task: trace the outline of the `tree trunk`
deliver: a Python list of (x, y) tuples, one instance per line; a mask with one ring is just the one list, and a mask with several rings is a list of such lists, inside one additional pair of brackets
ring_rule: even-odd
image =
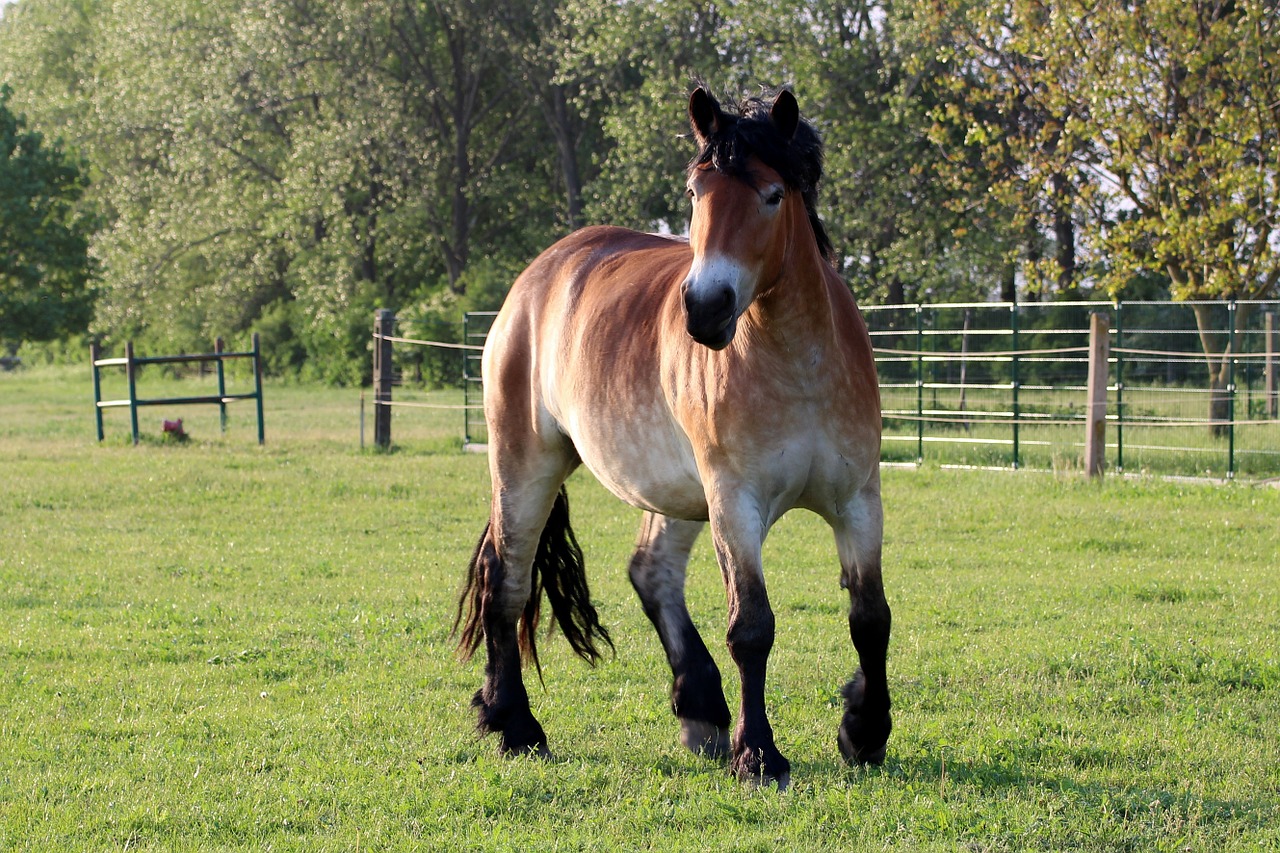
[(1029, 280), (1022, 300), (1028, 302), (1041, 302), (1041, 292), (1044, 286), (1039, 283), (1039, 275), (1037, 271), (1043, 256), (1042, 238), (1039, 232), (1039, 223), (1033, 220), (1028, 226), (1025, 234), (1027, 259), (1034, 277)]
[(470, 200), (467, 193), (470, 178), (471, 166), (467, 145), (469, 134), (461, 125), (461, 120), (455, 134), (455, 183), (452, 194), (450, 238), (444, 252), (450, 290), (461, 296), (465, 291), (465, 284), (460, 278), (467, 267), (471, 219)]
[(580, 228), (585, 222), (582, 197), (582, 182), (577, 152), (576, 120), (563, 85), (551, 85), (548, 94), (549, 104), (544, 112), (553, 132), (558, 149), (561, 175), (565, 185), (568, 224), (571, 231)]
[(891, 305), (900, 305), (905, 304), (905, 286), (900, 276), (895, 275), (889, 281), (887, 287), (886, 304)]
[(1004, 265), (1001, 276), (1001, 301), (1008, 303), (1013, 303), (1018, 301), (1017, 297), (1016, 282), (1016, 264), (1011, 261)]
[(1070, 186), (1065, 176), (1057, 172), (1051, 179), (1054, 192), (1053, 224), (1055, 240), (1055, 258), (1058, 269), (1057, 282), (1059, 298), (1074, 299), (1079, 297), (1076, 281), (1077, 266), (1076, 261), (1075, 230), (1070, 208), (1066, 200), (1070, 191)]
[(1215, 305), (1209, 303), (1192, 305), (1209, 377), (1209, 415), (1211, 433), (1220, 437), (1227, 434), (1231, 417), (1231, 400), (1232, 392), (1229, 386), (1232, 374), (1232, 360), (1239, 347), (1241, 330), (1245, 325), (1250, 305), (1237, 305), (1234, 334), (1227, 330), (1214, 327), (1211, 310)]

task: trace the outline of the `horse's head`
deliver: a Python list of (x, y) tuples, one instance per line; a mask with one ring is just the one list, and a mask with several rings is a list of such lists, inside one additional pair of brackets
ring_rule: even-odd
[(762, 288), (780, 276), (783, 259), (793, 239), (816, 240), (818, 252), (829, 259), (831, 246), (816, 212), (816, 187), (822, 171), (822, 147), (815, 129), (800, 118), (797, 102), (789, 91), (782, 91), (771, 101), (748, 99), (738, 113), (727, 112), (701, 87), (691, 95), (688, 114), (700, 149), (688, 168), (687, 193), (694, 203), (689, 240), (695, 257), (683, 287), (687, 332), (698, 342), (716, 350), (727, 347), (734, 337), (738, 319)]

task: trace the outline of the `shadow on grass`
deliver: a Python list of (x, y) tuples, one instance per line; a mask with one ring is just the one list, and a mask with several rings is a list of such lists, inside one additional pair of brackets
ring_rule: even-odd
[[(1125, 757), (1096, 748), (1072, 748), (1070, 756), (1047, 746), (1028, 742), (1006, 752), (1002, 759), (972, 762), (944, 760), (942, 755), (891, 757), (882, 768), (863, 770), (938, 791), (939, 799), (966, 798), (974, 793), (984, 799), (1023, 796), (1038, 790), (1071, 804), (1072, 811), (1095, 816), (1099, 822), (1121, 827), (1138, 825), (1150, 830), (1195, 824), (1203, 828), (1216, 827), (1225, 832), (1259, 832), (1273, 828), (1277, 810), (1276, 803), (1260, 798), (1251, 799), (1202, 797), (1187, 789), (1176, 791), (1142, 785), (1136, 772), (1133, 784), (1110, 784), (1081, 781), (1069, 775), (1040, 772), (1044, 761), (1051, 755), (1069, 758), (1077, 767), (1113, 767), (1124, 763)], [(818, 763), (811, 767), (801, 767), (801, 772), (820, 772), (828, 768)]]

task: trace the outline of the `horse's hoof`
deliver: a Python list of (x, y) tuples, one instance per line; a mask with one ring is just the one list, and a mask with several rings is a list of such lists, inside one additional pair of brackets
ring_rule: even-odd
[(681, 723), (680, 743), (695, 754), (708, 758), (721, 759), (728, 755), (730, 744), (730, 739), (728, 731), (709, 722), (681, 718)]
[(846, 762), (855, 765), (881, 765), (886, 757), (887, 741), (892, 730), (892, 722), (887, 701), (880, 707), (871, 707), (865, 700), (865, 679), (860, 670), (842, 691), (846, 701), (845, 710), (838, 734), (838, 746)]
[(733, 758), (730, 764), (730, 770), (739, 781), (754, 788), (776, 787), (779, 792), (785, 791), (790, 785), (790, 763), (775, 749), (771, 749), (772, 757), (767, 760), (764, 756), (765, 749), (745, 750)]
[(537, 722), (533, 720), (533, 728), (526, 725), (511, 726), (500, 732), (499, 750), (502, 755), (509, 756), (529, 756), (541, 759), (550, 759), (552, 755), (548, 747), (546, 736)]
[(784, 773), (777, 776), (754, 776), (739, 780), (752, 789), (769, 788), (775, 788), (780, 793), (784, 792), (789, 789), (790, 781), (790, 773)]
[(553, 761), (554, 757), (545, 742), (509, 748), (504, 744), (500, 746), (500, 752), (506, 757), (528, 757), (548, 761)]
[(842, 756), (849, 765), (873, 765), (878, 766), (884, 763), (887, 752), (887, 741), (881, 744), (878, 749), (870, 749), (857, 745), (847, 733), (845, 727), (842, 725), (838, 738), (838, 743)]
[(551, 758), (545, 732), (527, 707), (511, 706), (503, 707), (487, 702), (483, 691), (477, 691), (472, 700), (472, 706), (477, 712), (477, 730), (481, 735), (499, 734), (499, 752), (503, 755), (517, 756), (530, 755), (541, 758)]

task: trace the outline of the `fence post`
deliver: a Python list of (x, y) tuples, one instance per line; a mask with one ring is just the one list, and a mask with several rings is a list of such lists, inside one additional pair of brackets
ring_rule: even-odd
[(139, 442), (139, 434), (136, 383), (136, 367), (134, 357), (133, 341), (126, 341), (126, 370), (129, 393), (129, 405), (131, 418), (132, 438), (133, 443), (136, 447)]
[(1266, 312), (1265, 317), (1265, 327), (1264, 344), (1265, 350), (1264, 373), (1264, 417), (1276, 418), (1280, 415), (1278, 403), (1278, 384), (1276, 356), (1277, 344), (1276, 338), (1277, 332), (1277, 312)]
[(1116, 333), (1116, 401), (1117, 405), (1116, 424), (1117, 449), (1116, 456), (1116, 471), (1124, 471), (1124, 423), (1125, 419), (1124, 382), (1124, 354), (1123, 335), (1124, 331), (1123, 312), (1124, 303), (1117, 301), (1114, 306)]
[(923, 465), (924, 429), (923, 402), (925, 383), (923, 348), (924, 344), (923, 306), (917, 303), (915, 307), (916, 321), (916, 384), (917, 388), (916, 403), (917, 447), (917, 465)]
[(1090, 327), (1086, 410), (1085, 467), (1088, 476), (1097, 477), (1102, 475), (1105, 465), (1105, 430), (1108, 380), (1109, 338), (1109, 319), (1104, 312), (1095, 312), (1090, 315)]
[(1237, 305), (1236, 301), (1230, 301), (1228, 305), (1229, 328), (1225, 356), (1229, 357), (1228, 366), (1227, 398), (1228, 416), (1228, 446), (1227, 475), (1228, 479), (1233, 479), (1235, 475), (1235, 436), (1236, 414), (1236, 394), (1237, 390), (1235, 377), (1237, 325), (1238, 320)]
[(1020, 413), (1019, 392), (1020, 388), (1019, 367), (1019, 310), (1017, 302), (1012, 302), (1011, 307), (1012, 359), (1011, 370), (1012, 402), (1012, 416), (1013, 466), (1015, 470), (1020, 468)]
[[(464, 394), (463, 406), (464, 448), (470, 448), (473, 443), (472, 426), (475, 419), (473, 405), (478, 402), (482, 402), (482, 397), (477, 401), (475, 393), (472, 389), (473, 381), (481, 377), (471, 374), (472, 358), (468, 349), (462, 349), (462, 382)], [(463, 315), (462, 341), (464, 345), (471, 345), (473, 337), (472, 324), (473, 315), (470, 311)], [(480, 420), (484, 419), (483, 411), (480, 412)]]
[(100, 356), (100, 345), (93, 341), (90, 345), (90, 352), (93, 375), (93, 381), (97, 437), (99, 442), (104, 441), (104, 428), (101, 401), (101, 393), (100, 370), (98, 363)]
[(258, 445), (264, 445), (265, 441), (264, 425), (263, 384), (260, 337), (258, 332), (252, 332), (252, 355), (258, 427)]
[[(223, 358), (219, 357), (216, 362), (216, 373), (218, 388), (218, 395), (221, 399), (219, 403), (220, 415), (220, 430), (225, 435), (227, 428), (226, 392), (225, 373)], [(224, 338), (216, 337), (214, 344), (215, 353), (220, 356), (225, 350)], [(203, 361), (200, 365), (203, 369)]]
[(395, 315), (389, 309), (379, 309), (375, 315), (373, 380), (374, 388), (374, 442), (377, 447), (387, 449), (391, 444), (391, 412), (393, 363), (391, 336), (394, 329)]

